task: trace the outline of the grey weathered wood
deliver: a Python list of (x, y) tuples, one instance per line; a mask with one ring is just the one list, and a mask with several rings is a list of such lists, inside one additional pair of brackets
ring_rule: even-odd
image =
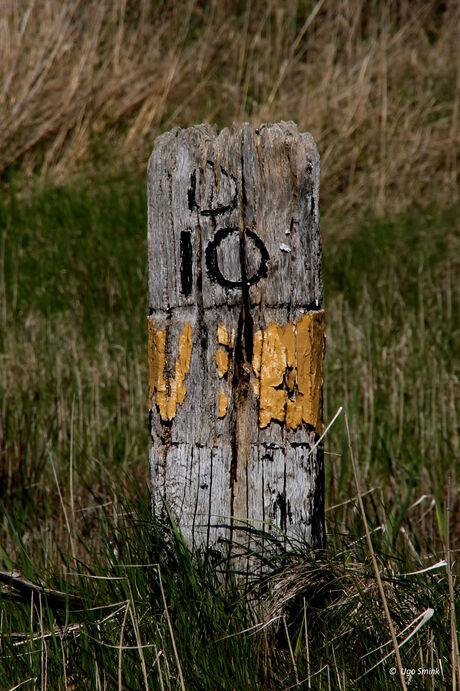
[(301, 533), (316, 548), (324, 545), (323, 446), (311, 450), (321, 431), (321, 397), (324, 338), (319, 219), (319, 156), (312, 135), (299, 133), (295, 123), (284, 122), (252, 129), (248, 124), (219, 132), (206, 124), (185, 130), (177, 128), (157, 138), (148, 166), (149, 328), (151, 478), (156, 511), (166, 499), (187, 539), (215, 546), (220, 538), (242, 539), (234, 533), (248, 522), (268, 532), (276, 526), (290, 533)]

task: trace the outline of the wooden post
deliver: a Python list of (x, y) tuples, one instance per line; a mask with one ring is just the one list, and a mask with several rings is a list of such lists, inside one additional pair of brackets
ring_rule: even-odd
[(150, 461), (154, 508), (159, 512), (165, 499), (189, 543), (216, 547), (221, 538), (239, 541), (246, 525), (272, 532), (275, 526), (290, 534), (302, 534), (313, 547), (324, 547), (324, 477), (322, 444), (314, 446), (322, 430), (322, 392), (325, 327), (322, 306), (321, 249), (319, 223), (319, 156), (312, 135), (299, 133), (294, 122), (282, 122), (253, 130), (248, 124), (219, 132), (206, 124), (184, 130), (176, 128), (156, 139), (148, 168), (149, 336), (149, 394), (151, 445)]

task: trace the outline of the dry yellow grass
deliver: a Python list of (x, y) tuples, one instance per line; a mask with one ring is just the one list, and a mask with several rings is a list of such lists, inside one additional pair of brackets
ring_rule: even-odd
[(293, 119), (316, 137), (322, 157), (323, 208), (336, 217), (352, 209), (402, 210), (413, 202), (449, 205), (457, 196), (458, 115), (460, 84), (458, 33), (460, 6), (457, 2), (349, 2), (345, 0), (320, 0), (316, 2), (198, 2), (193, 0), (153, 3), (142, 0), (3, 0), (0, 12), (0, 171), (19, 164), (25, 173), (37, 172), (59, 182), (97, 165), (127, 165), (143, 171), (155, 135), (176, 125), (188, 126), (205, 120), (226, 126), (234, 120), (248, 120), (256, 124), (268, 120)]
[[(2, 320), (1, 389), (3, 394), (0, 409), (0, 472), (1, 496), (11, 508), (20, 493), (25, 498), (34, 496), (36, 522), (28, 520), (23, 542), (28, 546), (36, 545), (42, 550), (50, 564), (59, 559), (59, 544), (71, 546), (71, 552), (83, 558), (85, 549), (78, 538), (97, 532), (97, 523), (104, 509), (116, 514), (123, 499), (118, 482), (116, 464), (120, 462), (126, 475), (135, 478), (144, 486), (146, 479), (146, 465), (138, 461), (143, 458), (147, 440), (145, 420), (145, 368), (140, 347), (133, 355), (121, 346), (109, 342), (102, 332), (96, 348), (89, 347), (80, 334), (73, 314), (60, 315), (56, 323), (39, 314), (29, 314), (22, 328), (18, 330)], [(13, 554), (15, 547), (14, 535), (7, 535), (2, 542), (3, 554)], [(14, 519), (21, 522), (21, 512), (16, 505)], [(47, 404), (42, 405), (43, 396), (47, 397)], [(53, 507), (50, 516), (46, 507)]]

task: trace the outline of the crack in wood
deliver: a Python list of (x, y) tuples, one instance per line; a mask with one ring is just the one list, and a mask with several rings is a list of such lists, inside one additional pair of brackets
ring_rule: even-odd
[(193, 257), (191, 237), (191, 231), (181, 231), (180, 240), (180, 264), (181, 290), (183, 295), (187, 296), (191, 295), (193, 279)]

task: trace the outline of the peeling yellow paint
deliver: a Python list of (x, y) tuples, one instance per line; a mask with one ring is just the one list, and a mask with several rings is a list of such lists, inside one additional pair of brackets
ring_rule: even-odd
[(228, 404), (228, 398), (224, 392), (220, 390), (218, 418), (224, 418), (227, 412)]
[(322, 424), (322, 394), (325, 333), (324, 311), (306, 313), (296, 324), (288, 323), (284, 328), (272, 322), (266, 330), (255, 332), (253, 350), (254, 391), (259, 398), (259, 426), (264, 429), (273, 419), (285, 423), (288, 429), (296, 429), (304, 423), (311, 425), (320, 433)]
[[(231, 339), (225, 325), (222, 324), (217, 327), (217, 342), (224, 347), (216, 349), (216, 353), (215, 357), (219, 378), (222, 379), (229, 370), (229, 350), (234, 346), (234, 329), (232, 329)], [(218, 415), (220, 419), (226, 416), (228, 405), (228, 397), (221, 389), (219, 399), (219, 410)]]
[[(264, 330), (257, 331), (254, 336), (253, 350), (254, 392), (259, 398), (259, 427), (264, 428), (274, 419), (285, 424), (288, 429), (296, 429), (306, 423), (320, 433), (322, 424), (322, 394), (325, 333), (324, 311), (306, 313), (295, 323), (289, 323), (282, 327), (273, 322)], [(173, 420), (176, 415), (178, 405), (183, 405), (187, 389), (184, 383), (190, 368), (193, 329), (190, 324), (186, 323), (179, 337), (178, 354), (173, 378), (165, 379), (167, 331), (156, 328), (154, 320), (148, 320), (149, 349), (149, 407), (153, 405), (154, 398), (163, 421)], [(229, 368), (229, 354), (226, 348), (230, 347), (233, 341), (224, 325), (219, 325), (218, 330), (218, 341), (223, 347), (216, 350), (216, 362), (219, 378), (223, 379)], [(225, 417), (228, 409), (228, 397), (222, 389), (219, 398), (218, 412), (219, 418)]]
[(228, 371), (229, 361), (229, 356), (227, 352), (221, 348), (216, 349), (216, 363), (218, 370), (219, 378), (223, 378)]
[(217, 331), (217, 335), (218, 343), (222, 345), (229, 345), (230, 341), (226, 327), (222, 324), (223, 325), (219, 325)]
[(229, 336), (226, 326), (222, 324), (218, 326), (217, 333), (217, 339), (219, 344), (232, 347), (234, 346), (234, 339), (235, 331), (236, 330), (232, 329), (231, 339)]
[(149, 407), (151, 407), (153, 396), (163, 421), (172, 420), (176, 416), (177, 404), (182, 405), (188, 388), (184, 384), (185, 377), (189, 373), (192, 348), (192, 339), (193, 331), (191, 326), (187, 321), (179, 337), (178, 348), (178, 357), (175, 364), (174, 377), (169, 380), (165, 379), (164, 372), (166, 364), (166, 330), (155, 329), (155, 322), (149, 320), (148, 325), (149, 349)]

